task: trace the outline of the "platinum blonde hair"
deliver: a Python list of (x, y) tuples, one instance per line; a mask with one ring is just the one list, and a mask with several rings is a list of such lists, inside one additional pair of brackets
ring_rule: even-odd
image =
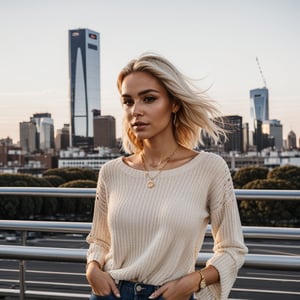
[[(117, 86), (120, 93), (123, 80), (130, 74), (134, 72), (145, 72), (156, 78), (166, 89), (170, 97), (170, 100), (178, 105), (179, 109), (173, 117), (173, 130), (175, 138), (178, 144), (191, 149), (198, 145), (202, 140), (201, 131), (203, 130), (217, 143), (225, 133), (223, 129), (217, 124), (221, 122), (220, 114), (213, 101), (208, 98), (206, 94), (195, 87), (190, 80), (177, 69), (173, 64), (163, 57), (156, 54), (146, 53), (136, 59), (130, 61), (121, 71), (118, 76), (117, 82)], [(123, 118), (123, 147), (126, 152), (131, 153), (135, 153), (140, 152), (143, 148), (143, 142), (137, 139), (126, 119), (127, 118)]]

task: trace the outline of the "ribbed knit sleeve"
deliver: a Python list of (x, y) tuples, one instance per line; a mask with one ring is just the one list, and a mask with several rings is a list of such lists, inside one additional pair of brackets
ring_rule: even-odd
[(100, 170), (99, 174), (95, 200), (94, 205), (94, 214), (92, 227), (90, 232), (86, 240), (90, 245), (87, 254), (87, 262), (94, 260), (98, 261), (103, 268), (105, 261), (105, 255), (109, 252), (110, 246), (110, 235), (107, 222), (107, 216), (108, 202), (107, 191), (106, 186), (104, 180), (105, 166)]
[(220, 277), (220, 282), (212, 285), (196, 294), (197, 299), (227, 299), (234, 283), (239, 269), (242, 266), (247, 249), (244, 244), (239, 214), (230, 173), (226, 163), (221, 157), (217, 157), (211, 164), (211, 167), (214, 171), (215, 176), (210, 185), (209, 194), (209, 205), (211, 226), (214, 240), (213, 257), (207, 262), (207, 266), (212, 265), (218, 270)]

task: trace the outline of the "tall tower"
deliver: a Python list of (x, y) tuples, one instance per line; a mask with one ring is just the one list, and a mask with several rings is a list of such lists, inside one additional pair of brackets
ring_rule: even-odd
[(69, 30), (69, 66), (70, 88), (70, 107), (71, 111), (70, 132), (70, 145), (74, 147), (82, 147), (87, 148), (93, 146), (93, 110), (100, 110), (100, 52), (99, 33), (86, 29), (77, 29), (75, 30)]
[(264, 88), (250, 90), (250, 107), (251, 119), (253, 125), (256, 119), (263, 122), (267, 120), (269, 120), (269, 99), (268, 90), (266, 87), (262, 87)]

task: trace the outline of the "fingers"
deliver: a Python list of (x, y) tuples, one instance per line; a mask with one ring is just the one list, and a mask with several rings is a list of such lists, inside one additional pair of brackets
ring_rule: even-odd
[(148, 298), (151, 299), (155, 299), (159, 297), (160, 296), (162, 296), (166, 289), (166, 288), (167, 287), (163, 286), (161, 287), (157, 290), (152, 293)]
[(113, 284), (111, 288), (112, 292), (114, 295), (115, 296), (118, 298), (122, 298), (121, 297), (119, 290), (116, 285), (114, 281)]
[(94, 293), (101, 296), (110, 294), (112, 293), (115, 297), (120, 298), (120, 293), (118, 288), (113, 278), (107, 273), (97, 268), (98, 269), (89, 270), (92, 272), (89, 272), (87, 278), (91, 286)]

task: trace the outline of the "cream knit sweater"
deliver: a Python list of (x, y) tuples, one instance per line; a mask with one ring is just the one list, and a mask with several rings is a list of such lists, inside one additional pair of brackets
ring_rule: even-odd
[[(224, 160), (215, 154), (200, 152), (197, 156), (187, 163), (177, 168), (163, 171), (155, 178), (155, 186), (151, 189), (147, 188), (145, 172), (131, 168), (123, 162), (122, 158), (118, 158), (107, 163), (100, 169), (95, 203), (93, 225), (86, 241), (90, 244), (86, 260), (97, 260), (111, 275), (116, 280), (136, 280), (140, 282), (157, 285), (176, 279), (194, 271), (197, 256), (200, 251), (208, 222), (211, 223), (214, 240), (214, 255), (206, 264), (216, 267), (220, 275), (220, 283), (214, 284), (196, 294), (195, 299), (227, 299), (231, 288), (236, 278), (238, 269), (242, 266), (247, 249), (244, 244), (239, 216), (230, 173)], [(153, 171), (152, 177), (158, 172)]]

